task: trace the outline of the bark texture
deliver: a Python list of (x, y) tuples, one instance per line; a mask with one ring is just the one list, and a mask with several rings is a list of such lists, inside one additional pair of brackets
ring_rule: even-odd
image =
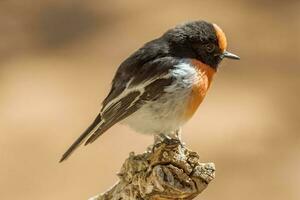
[(147, 200), (162, 199), (192, 199), (202, 192), (215, 177), (215, 167), (213, 163), (200, 163), (198, 154), (186, 148), (179, 140), (173, 139), (165, 139), (148, 148), (146, 152), (142, 154), (136, 155), (132, 152), (125, 161), (118, 175), (120, 180), (110, 189), (104, 193), (91, 198), (88, 200), (130, 200), (143, 199)]

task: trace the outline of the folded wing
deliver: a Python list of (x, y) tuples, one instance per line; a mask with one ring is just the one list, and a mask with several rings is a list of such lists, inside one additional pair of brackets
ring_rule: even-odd
[[(165, 87), (171, 85), (173, 80), (169, 72), (169, 71), (173, 66), (174, 62), (167, 62), (166, 58), (160, 59), (147, 63), (139, 69), (145, 69), (140, 71), (139, 76), (131, 76), (129, 80), (118, 76), (118, 72), (114, 80), (112, 88), (106, 99), (104, 100), (102, 109), (94, 121), (86, 130), (69, 148), (63, 155), (60, 161), (61, 162), (67, 159), (76, 149), (80, 145), (85, 141), (85, 145), (92, 143), (100, 136), (111, 127), (118, 122), (124, 119), (135, 112), (145, 104), (158, 98), (164, 94)], [(152, 71), (156, 69), (156, 72)]]

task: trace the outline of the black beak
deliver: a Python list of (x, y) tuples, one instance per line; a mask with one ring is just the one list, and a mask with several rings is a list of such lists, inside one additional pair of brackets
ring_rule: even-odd
[(223, 58), (227, 58), (231, 59), (240, 60), (240, 57), (234, 54), (227, 51), (224, 51), (224, 53), (222, 55)]

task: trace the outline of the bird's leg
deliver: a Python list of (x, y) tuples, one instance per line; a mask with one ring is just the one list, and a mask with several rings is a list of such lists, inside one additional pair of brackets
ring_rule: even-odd
[(156, 144), (163, 142), (167, 144), (181, 144), (179, 145), (184, 146), (184, 143), (181, 142), (181, 130), (180, 128), (176, 130), (169, 133), (164, 133), (156, 134), (154, 137), (154, 146), (152, 148), (153, 150), (156, 146)]
[(185, 144), (186, 143), (182, 142), (181, 136), (182, 130), (183, 129), (179, 128), (175, 131), (175, 138), (180, 142), (181, 146), (185, 146)]
[(179, 140), (180, 141), (181, 141), (181, 137), (182, 129), (181, 128), (177, 128), (179, 129), (175, 130), (175, 138)]
[(154, 136), (154, 140), (155, 144), (158, 143), (159, 143), (165, 140), (171, 140), (171, 138), (168, 134), (160, 133), (159, 134), (155, 134)]
[(162, 135), (160, 136), (164, 139), (171, 140), (176, 140), (180, 142), (181, 142), (181, 128), (178, 128), (178, 129), (169, 133), (160, 134)]

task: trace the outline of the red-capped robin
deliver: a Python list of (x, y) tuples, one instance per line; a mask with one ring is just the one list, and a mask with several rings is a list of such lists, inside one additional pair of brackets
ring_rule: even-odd
[(120, 65), (113, 79), (111, 89), (108, 95), (104, 100), (102, 104), (102, 109), (94, 121), (87, 129), (71, 146), (62, 157), (60, 162), (68, 158), (73, 151), (82, 143), (89, 144), (93, 142), (111, 127), (115, 124), (121, 121), (139, 132), (157, 134), (168, 134), (180, 129), (181, 126), (191, 118), (204, 98), (209, 88), (214, 75), (218, 68), (219, 63), (225, 58), (236, 59), (240, 57), (226, 51), (227, 45), (227, 41), (224, 33), (218, 25), (203, 21), (195, 21), (179, 25), (169, 30), (160, 37), (149, 42), (135, 52)]

